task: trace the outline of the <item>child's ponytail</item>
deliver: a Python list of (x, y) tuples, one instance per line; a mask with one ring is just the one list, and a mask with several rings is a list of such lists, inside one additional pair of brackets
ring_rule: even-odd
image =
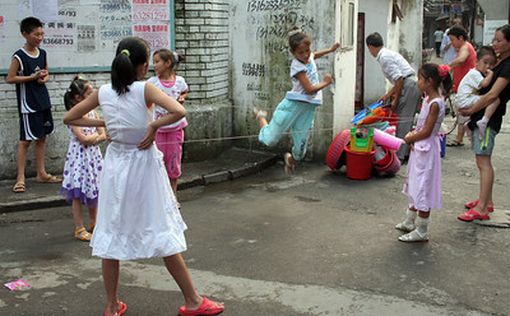
[(76, 75), (71, 83), (69, 87), (64, 94), (64, 103), (66, 110), (70, 110), (76, 103), (76, 97), (79, 96), (83, 96), (86, 90), (88, 85), (90, 84), (88, 80), (85, 79), (79, 75)]
[(137, 80), (137, 70), (140, 65), (148, 62), (149, 47), (142, 39), (135, 37), (129, 37), (120, 41), (117, 48), (116, 55), (112, 63), (111, 76), (111, 81), (113, 89), (120, 95), (129, 91), (129, 87), (133, 82)]

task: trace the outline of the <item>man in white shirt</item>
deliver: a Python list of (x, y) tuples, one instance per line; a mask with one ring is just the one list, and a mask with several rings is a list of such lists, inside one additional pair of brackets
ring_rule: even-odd
[[(398, 114), (399, 120), (397, 128), (396, 136), (403, 139), (407, 133), (411, 130), (421, 94), (417, 87), (415, 71), (405, 59), (398, 53), (385, 48), (383, 40), (380, 34), (376, 32), (369, 35), (366, 39), (366, 44), (369, 51), (380, 65), (385, 78), (393, 84), (393, 87), (380, 99), (385, 100), (389, 98), (391, 101), (391, 110)], [(403, 144), (397, 153), (400, 160), (405, 161), (409, 153), (408, 145)]]

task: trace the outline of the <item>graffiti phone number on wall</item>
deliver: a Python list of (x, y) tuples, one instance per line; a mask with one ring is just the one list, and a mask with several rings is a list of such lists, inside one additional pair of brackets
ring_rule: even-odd
[(286, 8), (297, 8), (301, 7), (303, 0), (252, 0), (247, 3), (247, 12), (266, 11), (280, 10)]

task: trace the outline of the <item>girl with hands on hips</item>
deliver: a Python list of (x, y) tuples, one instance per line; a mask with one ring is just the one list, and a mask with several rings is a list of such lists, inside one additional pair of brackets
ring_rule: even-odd
[[(162, 153), (153, 145), (157, 130), (162, 126), (170, 124), (184, 117), (186, 111), (181, 104), (152, 84), (142, 81), (147, 73), (149, 58), (149, 48), (144, 40), (136, 37), (129, 37), (119, 41), (111, 72), (111, 83), (101, 86), (99, 90), (72, 108), (64, 118), (66, 124), (97, 126), (106, 126), (111, 142), (107, 148), (100, 180), (97, 218), (91, 242), (92, 255), (102, 258), (102, 272), (107, 301), (104, 316), (121, 315), (127, 311), (127, 304), (119, 300), (118, 287), (120, 267), (120, 260), (131, 260), (161, 257), (169, 273), (173, 276), (181, 291), (185, 303), (178, 310), (179, 315), (215, 315), (224, 311), (224, 305), (199, 295), (181, 253), (187, 249), (184, 233), (187, 227), (181, 216), (164, 167)], [(100, 105), (102, 109), (104, 120), (82, 118), (83, 115)], [(153, 121), (154, 103), (167, 110), (167, 114)], [(147, 315), (155, 312), (146, 311)]]

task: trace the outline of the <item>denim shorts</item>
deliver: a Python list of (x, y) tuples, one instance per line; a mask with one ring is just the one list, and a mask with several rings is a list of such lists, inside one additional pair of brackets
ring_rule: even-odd
[(472, 133), (471, 139), (472, 147), (473, 152), (477, 155), (481, 155), (488, 156), (492, 155), (495, 143), (495, 138), (498, 133), (488, 126), (485, 133), (484, 137), (480, 137), (480, 133), (478, 128), (475, 128)]

